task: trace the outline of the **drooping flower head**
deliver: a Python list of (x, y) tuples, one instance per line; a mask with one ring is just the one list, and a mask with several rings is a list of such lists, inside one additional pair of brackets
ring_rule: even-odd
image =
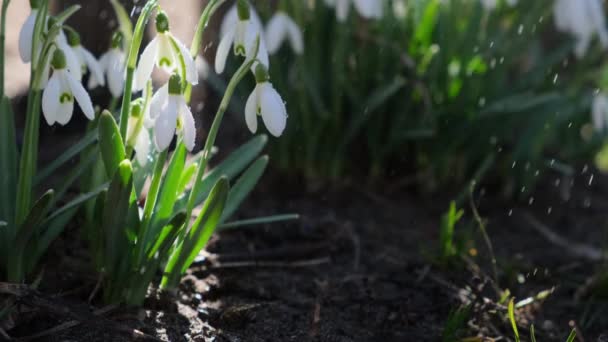
[(35, 26), (36, 21), (39, 13), (40, 4), (40, 0), (30, 0), (30, 4), (31, 12), (22, 26), (19, 35), (19, 51), (21, 59), (24, 63), (30, 63), (32, 59), (32, 49), (33, 37)]
[(184, 144), (189, 151), (193, 150), (195, 145), (196, 131), (194, 119), (183, 95), (183, 87), (181, 77), (177, 74), (173, 74), (167, 84), (160, 88), (152, 98), (150, 106), (150, 116), (154, 123), (154, 132), (156, 149), (160, 152), (166, 150), (173, 140), (173, 136), (181, 132)]
[(70, 120), (72, 116), (74, 107), (74, 101), (78, 102), (79, 105), (85, 115), (89, 120), (93, 120), (94, 116), (94, 109), (90, 97), (80, 82), (76, 79), (72, 73), (68, 72), (67, 67), (66, 57), (64, 53), (61, 49), (56, 49), (51, 62), (53, 73), (44, 90), (42, 100), (42, 108), (43, 114), (48, 124), (52, 125), (56, 122), (62, 125), (66, 125)]
[[(247, 60), (256, 59), (267, 67), (269, 66), (269, 58), (265, 43), (263, 39), (260, 40), (257, 56), (253, 56), (255, 49), (257, 36), (263, 37), (261, 24), (256, 20), (252, 20), (252, 11), (249, 4), (246, 0), (238, 0), (236, 7), (237, 20), (233, 25), (223, 24), (233, 22), (232, 12), (227, 13), (221, 27), (227, 27), (227, 31), (223, 33), (219, 44), (217, 50), (215, 62), (215, 70), (219, 74), (224, 71), (231, 46), (235, 55), (245, 57)], [(251, 69), (255, 71), (255, 62)]]
[(603, 48), (608, 48), (608, 28), (607, 30), (602, 0), (579, 0), (575, 1), (567, 0), (556, 0), (553, 8), (556, 27), (560, 30), (571, 34), (576, 38), (575, 55), (580, 58), (584, 56), (594, 36), (596, 33)]
[(287, 15), (286, 13), (279, 11), (271, 18), (266, 27), (265, 38), (269, 54), (273, 54), (277, 52), (285, 40), (288, 40), (292, 49), (296, 54), (301, 55), (304, 51), (304, 44), (302, 31), (292, 18)]
[[(125, 69), (126, 55), (122, 48), (123, 36), (121, 32), (118, 31), (113, 34), (109, 50), (101, 56), (99, 62), (102, 72), (106, 75), (109, 90), (113, 97), (118, 98), (121, 96), (124, 89), (125, 77)], [(88, 87), (91, 89), (103, 84), (95, 77), (90, 77)]]
[(269, 81), (270, 79), (268, 72), (265, 66), (258, 64), (255, 72), (256, 86), (248, 98), (246, 103), (245, 112), (245, 117), (247, 125), (252, 133), (256, 133), (258, 124), (258, 116), (261, 116), (266, 127), (273, 136), (278, 137), (281, 135), (286, 127), (287, 116), (286, 107), (281, 97)]
[(156, 27), (157, 35), (148, 45), (144, 50), (140, 58), (136, 73), (135, 90), (142, 90), (150, 78), (155, 65), (170, 74), (177, 72), (185, 77), (185, 81), (193, 85), (198, 84), (198, 73), (193, 59), (188, 49), (177, 39), (170, 33), (169, 20), (165, 12), (159, 11), (156, 17)]
[(89, 84), (97, 84), (101, 86), (105, 86), (105, 81), (102, 68), (100, 64), (90, 51), (82, 46), (79, 34), (73, 29), (69, 28), (67, 31), (67, 39), (69, 46), (80, 64), (81, 74), (83, 74), (90, 70), (90, 79)]

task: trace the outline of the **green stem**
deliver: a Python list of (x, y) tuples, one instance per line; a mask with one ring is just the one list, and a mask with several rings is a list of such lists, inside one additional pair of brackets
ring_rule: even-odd
[(24, 221), (30, 209), (32, 194), (33, 179), (36, 171), (38, 151), (40, 112), (40, 106), (42, 91), (31, 88), (28, 99), (28, 103), (26, 115), (25, 136), (21, 159), (19, 168), (20, 170), (18, 184), (18, 188), (16, 204), (16, 214), (15, 221), (18, 226)]
[[(195, 30), (195, 34), (191, 45), (190, 52), (192, 58), (195, 59), (199, 52), (203, 37), (204, 31), (207, 26), (210, 19), (215, 12), (226, 0), (212, 0), (208, 2), (208, 3), (202, 13), (198, 23)], [(190, 102), (192, 90), (192, 85), (186, 82), (186, 87), (184, 96), (187, 103)]]
[[(192, 212), (196, 204), (196, 200), (199, 189), (202, 185), (202, 179), (211, 155), (211, 151), (214, 144), (225, 113), (228, 107), (236, 87), (244, 77), (256, 60), (252, 59), (243, 63), (231, 79), (227, 87), (207, 137), (200, 163), (199, 164), (194, 184), (188, 200), (186, 211), (186, 217), (191, 217)], [(259, 40), (258, 38), (254, 52), (253, 56), (256, 56), (259, 46)]]
[(160, 190), (163, 173), (163, 170), (168, 153), (166, 149), (165, 151), (161, 152), (156, 162), (152, 180), (145, 204), (143, 216), (143, 221), (140, 232), (137, 247), (137, 261), (138, 269), (141, 265), (142, 259), (147, 246), (149, 232), (149, 228), (158, 195)]
[(126, 137), (128, 125), (128, 121), (133, 84), (135, 69), (136, 69), (137, 59), (145, 31), (145, 27), (153, 10), (157, 4), (158, 0), (148, 0), (142, 11), (137, 23), (131, 43), (127, 61), (126, 74), (126, 78), (122, 103), (120, 121), (120, 132), (124, 142), (126, 141)]
[(5, 53), (5, 41), (6, 23), (6, 19), (7, 11), (10, 0), (4, 0), (2, 5), (2, 9), (0, 23), (0, 95), (5, 96), (5, 79), (4, 81), (5, 73), (5, 59), (4, 61)]

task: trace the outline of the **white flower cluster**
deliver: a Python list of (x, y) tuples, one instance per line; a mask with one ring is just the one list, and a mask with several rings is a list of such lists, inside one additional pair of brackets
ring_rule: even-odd
[[(144, 49), (141, 55), (134, 75), (133, 92), (143, 91), (143, 96), (132, 103), (127, 133), (127, 144), (135, 149), (137, 158), (140, 164), (146, 163), (152, 140), (158, 152), (166, 150), (176, 134), (180, 134), (185, 147), (190, 151), (194, 150), (196, 134), (195, 120), (184, 96), (187, 84), (194, 86), (198, 84), (199, 78), (195, 60), (186, 46), (169, 31), (169, 19), (163, 11), (158, 11), (156, 18), (156, 35)], [(255, 74), (257, 83), (246, 104), (245, 112), (246, 124), (253, 134), (257, 131), (257, 117), (261, 116), (269, 132), (278, 138), (286, 128), (287, 114), (284, 102), (272, 85), (268, 74), (269, 54), (275, 54), (284, 42), (288, 41), (293, 51), (298, 55), (304, 52), (303, 34), (297, 24), (286, 13), (279, 11), (270, 20), (265, 30), (257, 13), (244, 1), (240, 1), (225, 16), (222, 24), (215, 66), (217, 73), (223, 73), (231, 47), (235, 55), (242, 56), (253, 63), (251, 70)], [(71, 120), (75, 101), (77, 102), (87, 118), (93, 121), (95, 112), (89, 95), (81, 83), (84, 72), (90, 71), (88, 89), (107, 85), (112, 96), (117, 99), (123, 95), (126, 75), (126, 57), (122, 34), (118, 31), (112, 38), (110, 49), (97, 60), (92, 54), (81, 45), (78, 33), (67, 26), (63, 26), (54, 43), (52, 52), (46, 64), (40, 87), (43, 91), (42, 110), (47, 123), (65, 125)], [(25, 63), (32, 62), (34, 31), (39, 10), (33, 0), (31, 13), (22, 27), (19, 38), (20, 56)], [(159, 88), (152, 96), (151, 75), (156, 66), (171, 76), (169, 82)], [(258, 53), (253, 57), (254, 49)]]

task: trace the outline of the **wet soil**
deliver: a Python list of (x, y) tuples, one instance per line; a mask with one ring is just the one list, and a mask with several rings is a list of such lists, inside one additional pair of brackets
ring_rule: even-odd
[[(458, 236), (473, 237), (462, 258), (448, 264), (436, 262), (435, 254), (440, 216), (448, 206), (449, 198), (422, 197), (413, 193), (384, 197), (381, 192), (367, 193), (351, 187), (304, 193), (282, 181), (266, 180), (257, 190), (240, 215), (245, 218), (283, 212), (298, 212), (303, 216), (299, 221), (220, 232), (214, 237), (205, 256), (192, 268), (175, 295), (152, 294), (143, 309), (103, 308), (100, 303), (85, 304), (96, 282), (95, 274), (87, 273), (86, 257), (75, 230), (58, 243), (49, 257), (40, 295), (49, 305), (27, 302), (11, 335), (24, 337), (46, 333), (35, 341), (121, 341), (144, 340), (184, 341), (441, 341), (450, 311), (468, 304), (472, 310), (454, 339), (475, 336), (509, 339), (512, 335), (506, 316), (505, 304), (493, 289), (491, 257), (475, 223), (459, 226)], [(538, 341), (564, 341), (571, 327), (577, 327), (581, 341), (602, 341), (608, 333), (607, 307), (601, 293), (589, 285), (603, 263), (588, 260), (550, 242), (533, 227), (534, 219), (570, 241), (600, 248), (604, 239), (608, 209), (608, 179), (596, 174), (589, 187), (590, 170), (566, 187), (556, 186), (558, 179), (569, 184), (571, 180), (553, 174), (539, 185), (532, 200), (515, 202), (483, 196), (483, 190), (477, 191), (475, 197), (496, 254), (499, 288), (510, 290), (516, 301), (536, 296), (544, 291), (550, 294), (518, 309), (517, 314), (524, 342), (528, 325), (535, 323)], [(69, 329), (64, 326), (79, 322)]]

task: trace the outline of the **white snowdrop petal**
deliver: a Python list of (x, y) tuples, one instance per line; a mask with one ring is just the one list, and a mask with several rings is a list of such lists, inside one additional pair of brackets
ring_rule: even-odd
[(59, 76), (56, 72), (50, 79), (48, 83), (43, 92), (42, 101), (42, 109), (43, 115), (48, 125), (53, 125), (56, 121), (57, 109), (59, 105), (59, 101), (61, 93), (61, 83), (58, 77)]
[(136, 71), (135, 78), (135, 84), (134, 89), (137, 91), (142, 90), (146, 83), (151, 77), (152, 72), (155, 64), (155, 59), (157, 55), (158, 43), (158, 36), (151, 41), (144, 50), (139, 60), (139, 64)]
[(266, 27), (265, 34), (265, 41), (267, 45), (268, 52), (271, 54), (275, 54), (279, 50), (281, 45), (286, 38), (287, 30), (285, 15), (282, 13), (277, 13), (271, 18)]
[(81, 83), (74, 78), (71, 74), (65, 74), (65, 80), (69, 87), (76, 101), (79, 105), (85, 115), (89, 120), (94, 120), (95, 112), (89, 95)]
[[(368, 19), (381, 17), (382, 11), (382, 5), (383, 7), (382, 1), (372, 0), (354, 0), (355, 7), (361, 16)], [(482, 0), (485, 1), (492, 1), (496, 2), (496, 0)]]
[(260, 84), (260, 104), (263, 121), (268, 130), (273, 136), (278, 137), (282, 134), (286, 127), (287, 115), (286, 108), (280, 96), (272, 86), (272, 85), (268, 83)]
[(157, 36), (157, 41), (156, 62), (158, 67), (164, 70), (168, 73), (172, 73), (179, 63), (176, 57), (170, 35), (170, 33), (159, 33)]
[(185, 46), (185, 45), (178, 40), (173, 37), (174, 42), (178, 47), (184, 59), (185, 66), (186, 68), (185, 72), (186, 76), (186, 81), (193, 85), (198, 85), (198, 73), (197, 68), (189, 50)]
[(19, 35), (19, 52), (21, 59), (25, 64), (31, 62), (32, 54), (32, 45), (33, 35), (35, 24), (36, 19), (38, 11), (33, 9), (21, 28)]
[(57, 107), (56, 114), (55, 118), (57, 123), (61, 125), (66, 125), (71, 119), (73, 113), (74, 107), (74, 95), (71, 90), (69, 81), (73, 76), (68, 72), (62, 70), (57, 72), (60, 86), (60, 91), (58, 100), (59, 102)]
[(183, 141), (188, 151), (192, 152), (195, 146), (196, 138), (196, 128), (195, 123), (192, 112), (184, 100), (182, 100), (180, 111), (180, 116), (182, 121), (183, 129)]
[(296, 54), (301, 55), (304, 51), (304, 43), (303, 34), (299, 26), (289, 17), (286, 23), (287, 27), (287, 32), (291, 46), (291, 47)]
[(161, 113), (168, 103), (169, 96), (168, 91), (168, 84), (165, 85), (158, 89), (151, 99), (149, 107), (149, 116), (151, 120), (155, 120)]
[[(110, 91), (115, 98), (118, 98), (122, 96), (124, 90), (125, 74), (125, 65), (124, 67), (125, 58), (124, 54), (118, 49), (113, 49), (110, 53), (106, 61), (107, 75), (108, 86)], [(132, 87), (136, 89), (136, 86)]]
[(165, 106), (156, 120), (155, 127), (155, 139), (156, 147), (159, 152), (166, 150), (169, 146), (175, 134), (179, 104), (177, 100), (170, 95), (167, 105)]
[(144, 166), (147, 164), (150, 151), (150, 138), (148, 130), (144, 128), (142, 128), (137, 138), (134, 149), (135, 149), (136, 155), (137, 160), (140, 166)]
[(352, 0), (335, 0), (336, 14), (337, 19), (341, 22), (345, 22), (347, 19), (349, 14), (350, 6), (350, 1)]
[(233, 29), (223, 36), (217, 48), (216, 56), (215, 61), (215, 67), (216, 73), (220, 74), (224, 71), (229, 52), (234, 38), (235, 30)]
[(93, 54), (80, 45), (79, 50), (80, 55), (82, 56), (87, 67), (90, 72), (90, 79), (96, 79), (96, 83), (102, 86), (106, 85), (105, 84), (103, 70), (100, 64)]
[(67, 69), (78, 81), (82, 81), (82, 65), (74, 49), (66, 44), (61, 44), (60, 42), (59, 47), (63, 52), (65, 56)]
[(257, 84), (252, 92), (249, 96), (246, 103), (245, 110), (245, 119), (247, 126), (251, 132), (255, 134), (257, 131), (258, 122), (257, 121), (257, 113), (259, 104), (258, 103), (258, 99), (257, 92), (259, 87)]

